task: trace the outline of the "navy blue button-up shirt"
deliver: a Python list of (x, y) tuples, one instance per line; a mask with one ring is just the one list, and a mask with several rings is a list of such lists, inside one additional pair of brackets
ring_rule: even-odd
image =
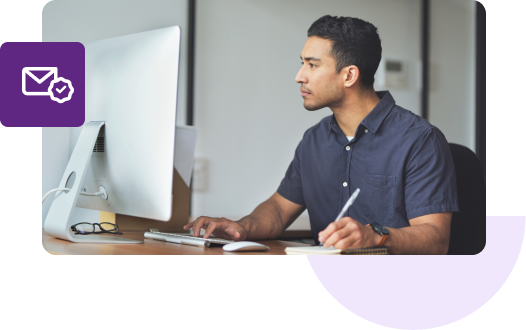
[(294, 158), (287, 171), (278, 189), (280, 195), (296, 204), (305, 205), (308, 210), (313, 237), (318, 245), (318, 233), (323, 230), (333, 221), (356, 188), (360, 188), (360, 194), (344, 216), (349, 216), (363, 224), (378, 222), (387, 227), (398, 228), (409, 226), (409, 219), (429, 214), (458, 211), (455, 170), (447, 141), (441, 131), (422, 118), (397, 105), (389, 92), (377, 92), (380, 101), (372, 111), (365, 117), (358, 127), (353, 140), (349, 142), (333, 115), (324, 118), (317, 124), (306, 131), (295, 152)]

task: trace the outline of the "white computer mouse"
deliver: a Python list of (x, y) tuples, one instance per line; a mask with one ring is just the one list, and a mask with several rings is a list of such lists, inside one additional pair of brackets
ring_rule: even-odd
[(247, 241), (241, 241), (232, 243), (223, 246), (223, 250), (230, 252), (249, 251), (266, 251), (270, 248), (269, 247), (259, 243)]

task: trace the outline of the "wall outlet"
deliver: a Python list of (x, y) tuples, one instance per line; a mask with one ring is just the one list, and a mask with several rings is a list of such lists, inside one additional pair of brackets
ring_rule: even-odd
[(195, 158), (193, 167), (192, 180), (192, 190), (194, 191), (201, 192), (206, 191), (207, 188), (208, 164), (207, 160), (203, 158)]
[(406, 65), (404, 62), (397, 60), (385, 60), (385, 85), (387, 89), (403, 89), (407, 87), (407, 74)]

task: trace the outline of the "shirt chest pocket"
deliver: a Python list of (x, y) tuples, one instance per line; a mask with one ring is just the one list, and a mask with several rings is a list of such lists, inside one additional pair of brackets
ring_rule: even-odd
[(394, 220), (394, 210), (395, 190), (396, 176), (377, 175), (360, 173), (358, 175), (359, 179), (357, 183), (357, 188), (360, 188), (360, 193), (357, 199), (361, 212), (368, 222), (377, 222), (383, 224), (391, 224)]

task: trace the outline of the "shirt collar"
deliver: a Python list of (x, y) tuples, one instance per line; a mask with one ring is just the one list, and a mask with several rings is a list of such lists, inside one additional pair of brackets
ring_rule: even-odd
[(329, 123), (329, 127), (328, 132), (330, 135), (331, 131), (334, 131), (336, 133), (340, 132), (341, 130), (338, 125), (336, 120), (334, 114), (333, 114)]
[(368, 130), (374, 133), (378, 130), (383, 121), (387, 116), (395, 105), (395, 101), (389, 91), (381, 91), (376, 93), (380, 100), (380, 101), (366, 117), (362, 120), (361, 124), (365, 126)]
[[(376, 133), (383, 121), (387, 116), (395, 105), (395, 101), (389, 91), (380, 91), (376, 93), (380, 100), (380, 101), (366, 117), (362, 120), (361, 125), (363, 125), (371, 132)], [(335, 118), (334, 114), (333, 114), (329, 123), (329, 134), (331, 131), (337, 132), (341, 131)]]

